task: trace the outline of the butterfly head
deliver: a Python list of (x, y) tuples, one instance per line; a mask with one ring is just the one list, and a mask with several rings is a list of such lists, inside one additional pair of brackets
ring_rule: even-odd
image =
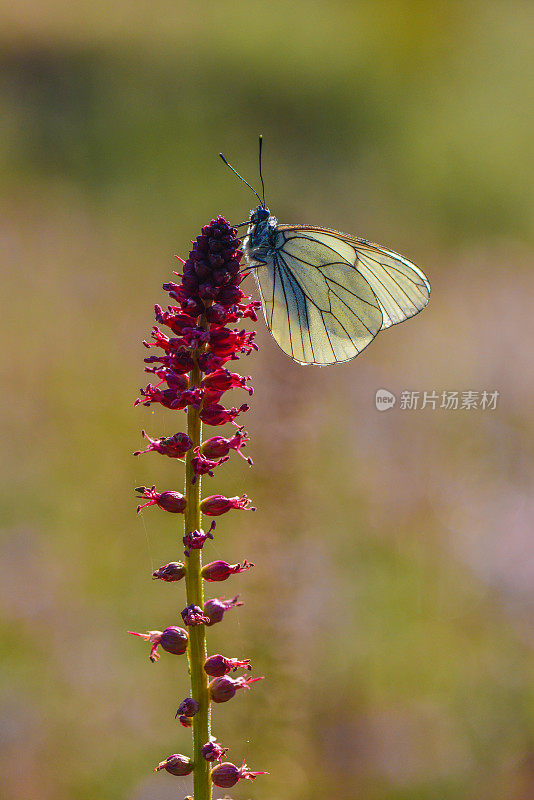
[(249, 222), (250, 225), (256, 225), (266, 220), (270, 217), (270, 213), (269, 209), (261, 205), (257, 207), (257, 209), (251, 212)]

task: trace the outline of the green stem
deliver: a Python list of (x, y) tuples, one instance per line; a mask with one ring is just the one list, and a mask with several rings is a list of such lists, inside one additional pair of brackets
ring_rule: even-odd
[[(189, 626), (189, 644), (188, 651), (191, 686), (191, 696), (201, 705), (193, 720), (192, 733), (193, 737), (194, 787), (194, 800), (212, 800), (212, 785), (209, 764), (202, 756), (202, 746), (210, 740), (210, 707), (207, 676), (203, 668), (207, 656), (205, 626), (201, 625)], [(193, 443), (193, 447), (186, 454), (185, 496), (187, 502), (184, 521), (185, 533), (201, 529), (200, 494), (200, 476), (192, 483), (194, 474), (191, 462), (194, 455), (193, 449), (201, 443), (201, 422), (198, 409), (188, 406), (187, 419), (187, 432)], [(191, 550), (187, 563), (186, 586), (187, 605), (193, 604), (203, 609), (203, 583), (201, 575), (202, 561), (202, 550)], [(196, 364), (190, 374), (190, 387), (199, 386), (201, 378), (200, 370)]]

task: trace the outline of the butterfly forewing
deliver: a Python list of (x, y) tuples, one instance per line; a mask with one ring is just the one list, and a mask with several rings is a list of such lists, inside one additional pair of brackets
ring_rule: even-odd
[(294, 235), (285, 231), (277, 234), (274, 250), (264, 267), (258, 267), (256, 273), (261, 293), (266, 321), (276, 341), (285, 352), (301, 363), (329, 364), (352, 359), (372, 340), (382, 325), (382, 314), (377, 300), (367, 282), (341, 255), (319, 241), (307, 236)]

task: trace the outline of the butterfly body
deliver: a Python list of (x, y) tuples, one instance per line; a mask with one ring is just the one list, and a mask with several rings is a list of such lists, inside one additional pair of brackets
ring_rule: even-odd
[(251, 212), (247, 234), (243, 244), (246, 257), (250, 265), (253, 261), (259, 264), (263, 263), (263, 256), (269, 252), (273, 255), (275, 247), (276, 237), (277, 219), (271, 215), (268, 208), (260, 206), (256, 210)]
[(430, 283), (418, 268), (402, 256), (365, 240), (325, 228), (300, 225), (280, 225), (263, 204), (250, 214), (247, 234), (243, 246), (247, 263), (253, 270), (259, 289), (265, 320), (273, 336), (283, 351), (300, 364), (324, 365), (343, 362), (356, 357), (372, 340), (380, 330), (403, 321), (419, 312), (429, 301)]

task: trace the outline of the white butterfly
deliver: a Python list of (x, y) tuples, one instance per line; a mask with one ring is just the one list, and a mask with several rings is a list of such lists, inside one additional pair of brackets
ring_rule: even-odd
[[(274, 338), (283, 351), (300, 364), (328, 365), (353, 359), (370, 343), (379, 331), (412, 317), (428, 304), (431, 285), (421, 270), (401, 255), (364, 240), (325, 228), (300, 225), (280, 225), (259, 197), (261, 205), (251, 212), (243, 248), (248, 265), (252, 268), (258, 285), (266, 323)], [(261, 142), (260, 138), (260, 178), (261, 174)]]

